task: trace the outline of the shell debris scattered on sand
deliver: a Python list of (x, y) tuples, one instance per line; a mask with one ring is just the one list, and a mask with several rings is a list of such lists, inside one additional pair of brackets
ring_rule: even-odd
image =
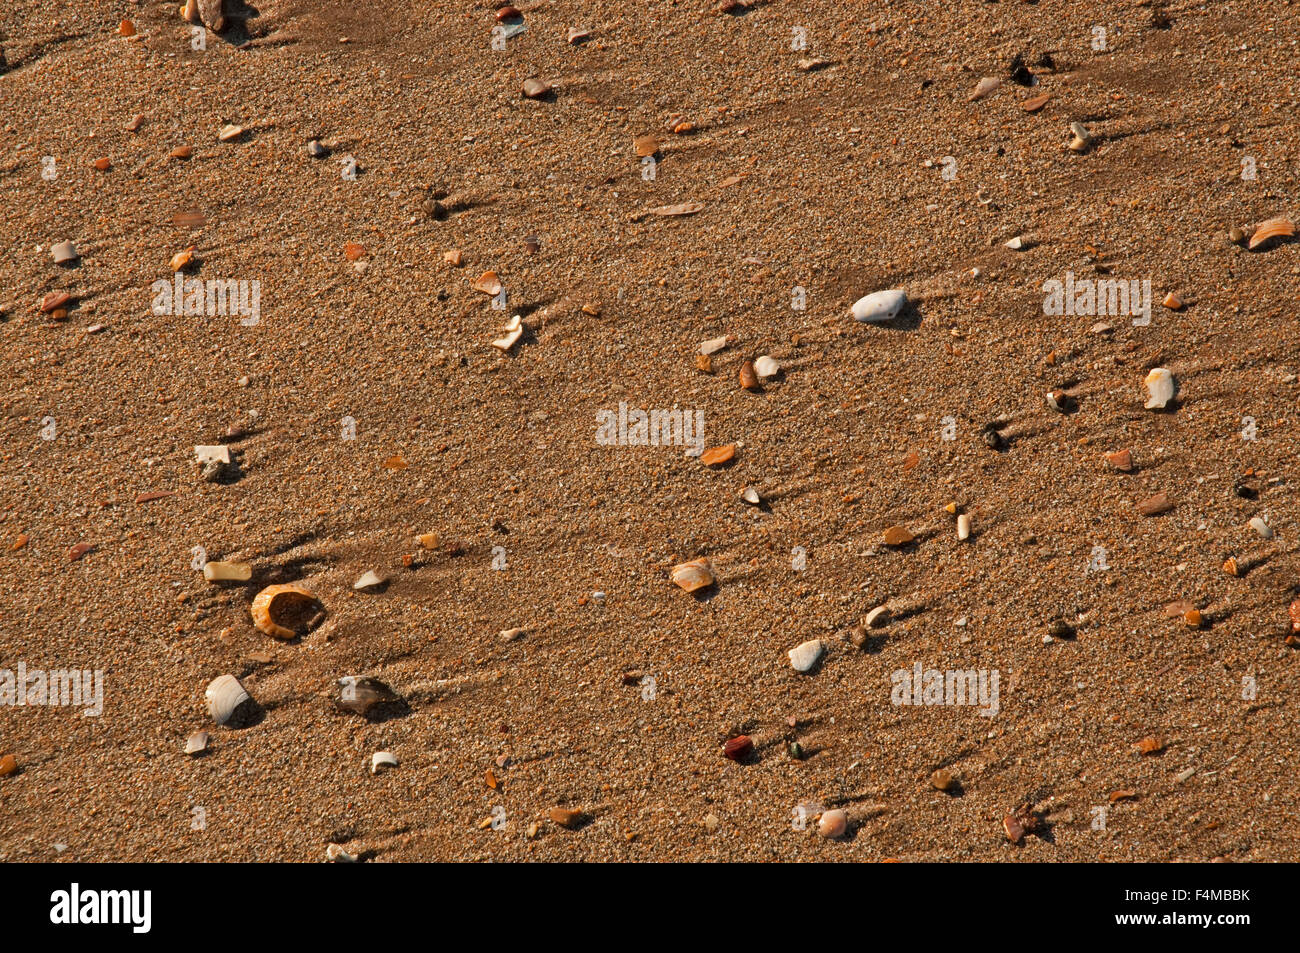
[(216, 678), (206, 687), (205, 696), (210, 715), (217, 724), (222, 726), (239, 727), (251, 712), (254, 704), (250, 696), (239, 681), (234, 676), (227, 674)]
[(1145, 404), (1145, 409), (1165, 409), (1174, 398), (1176, 393), (1176, 382), (1174, 376), (1167, 368), (1158, 367), (1151, 370), (1143, 380), (1149, 394), (1149, 398)]
[(275, 622), (274, 617), (276, 609), (287, 603), (317, 602), (316, 596), (309, 590), (297, 584), (275, 584), (265, 588), (254, 598), (250, 610), (255, 627), (260, 631), (277, 639), (288, 640), (295, 638), (298, 633)]

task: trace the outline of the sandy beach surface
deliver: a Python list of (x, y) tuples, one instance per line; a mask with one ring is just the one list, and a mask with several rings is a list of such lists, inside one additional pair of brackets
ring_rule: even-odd
[[(1300, 591), (1296, 494), (1299, 246), (1286, 229), (1297, 202), (1296, 8), (1249, 2), (589, 2), (523, 2), (512, 17), (485, 3), (230, 2), (220, 33), (185, 21), (177, 3), (8, 0), (0, 20), (0, 759), (0, 861), (325, 861), (331, 844), (364, 861), (1276, 861), (1296, 858), (1297, 665), (1289, 606)], [(101, 673), (102, 704), (15, 704), (17, 669)], [(289, 640), (258, 630), (251, 609), (264, 587), (295, 582), (316, 601), (273, 609)], [(204, 689), (228, 674), (251, 696), (243, 727), (216, 725)], [(380, 680), (399, 700), (360, 715), (335, 703), (345, 676)], [(890, 321), (854, 321), (854, 302), (893, 288), (909, 303)], [(691, 593), (673, 583), (674, 566), (704, 558), (714, 582)], [(1144, 378), (1163, 367), (1177, 388), (1164, 408), (1149, 408)], [(246, 564), (248, 581), (208, 582), (204, 561)], [(201, 466), (195, 446), (228, 447), (231, 463)], [(747, 362), (767, 356), (777, 370), (742, 387)], [(811, 670), (796, 671), (788, 652), (816, 639)], [(638, 444), (638, 411), (667, 439)], [(372, 774), (376, 751), (398, 763)]]

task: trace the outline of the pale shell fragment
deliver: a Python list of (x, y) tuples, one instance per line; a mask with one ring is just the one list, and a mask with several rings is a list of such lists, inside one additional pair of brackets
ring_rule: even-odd
[(524, 329), (520, 326), (514, 326), (504, 337), (492, 340), (492, 346), (504, 352), (509, 352), (524, 334)]
[(251, 566), (245, 563), (216, 561), (206, 561), (203, 567), (204, 578), (208, 581), (231, 581), (246, 582), (251, 578), (252, 572)]
[(711, 585), (715, 580), (709, 561), (702, 557), (673, 567), (671, 575), (672, 582), (685, 591), (692, 592)]
[(757, 490), (750, 485), (742, 490), (740, 495), (742, 500), (751, 505), (759, 505), (762, 501), (761, 497)]
[(372, 570), (365, 573), (354, 583), (353, 589), (358, 591), (365, 590), (381, 586), (388, 581), (386, 577), (380, 575)]
[(472, 286), (474, 290), (493, 296), (498, 295), (501, 291), (503, 286), (496, 272), (490, 270), (485, 272), (474, 282)]
[(1004, 243), (1004, 247), (1017, 251), (1024, 250), (1032, 246), (1032, 242), (1024, 236), (1016, 236)]
[(275, 623), (272, 618), (274, 603), (284, 597), (315, 602), (316, 596), (304, 587), (294, 584), (276, 584), (264, 588), (254, 599), (250, 611), (256, 628), (264, 633), (283, 640), (294, 639), (297, 634), (292, 630)]
[(51, 250), (53, 261), (57, 264), (62, 264), (75, 261), (80, 257), (73, 243), (70, 240), (61, 242), (51, 246)]
[(956, 526), (958, 539), (962, 541), (969, 540), (971, 533), (971, 520), (969, 514), (963, 514), (957, 516), (957, 522)]
[(1146, 409), (1164, 409), (1174, 397), (1176, 390), (1176, 383), (1172, 374), (1167, 368), (1158, 367), (1151, 370), (1145, 378), (1144, 383), (1150, 396), (1145, 405)]
[(853, 305), (851, 310), (853, 318), (860, 322), (877, 323), (890, 321), (897, 317), (907, 303), (906, 293), (898, 289), (893, 289), (875, 292), (858, 299)]
[(755, 359), (753, 363), (754, 369), (759, 378), (764, 379), (774, 377), (780, 372), (781, 368), (777, 361), (768, 355), (762, 355)]
[(218, 463), (227, 465), (231, 464), (230, 448), (226, 445), (196, 445), (194, 449), (196, 460), (200, 465), (211, 463)]
[(799, 673), (807, 673), (813, 668), (824, 653), (824, 646), (821, 640), (816, 639), (807, 641), (788, 651), (787, 655), (793, 668)]
[(968, 101), (975, 101), (984, 98), (1001, 86), (1001, 79), (994, 77), (983, 77), (977, 84), (974, 90), (968, 98)]
[(521, 627), (515, 627), (501, 631), (498, 637), (504, 642), (509, 643), (517, 640), (525, 634), (526, 630)]
[(1254, 249), (1273, 238), (1284, 237), (1293, 237), (1295, 233), (1295, 224), (1288, 219), (1279, 217), (1264, 221), (1257, 226), (1248, 243), (1248, 249)]
[(345, 676), (336, 681), (335, 705), (345, 710), (364, 715), (377, 706), (399, 701), (400, 696), (380, 680), (370, 676)]
[(255, 704), (236, 677), (226, 674), (215, 679), (206, 687), (205, 696), (209, 712), (217, 724), (237, 726)]
[(228, 142), (237, 139), (242, 135), (244, 131), (243, 127), (236, 125), (228, 124), (219, 131), (218, 136), (219, 141), (224, 142)]
[(890, 611), (887, 606), (882, 605), (876, 607), (866, 614), (863, 620), (863, 625), (868, 628), (876, 628), (883, 627), (888, 621), (890, 617)]
[(1265, 539), (1271, 539), (1274, 535), (1274, 530), (1261, 517), (1255, 517), (1250, 520), (1248, 525), (1261, 537)]
[(372, 754), (370, 773), (376, 776), (383, 769), (399, 767), (398, 759), (391, 752), (385, 751), (380, 751)]
[(1072, 138), (1068, 145), (1069, 150), (1081, 153), (1087, 150), (1091, 144), (1092, 138), (1090, 134), (1084, 126), (1077, 122), (1073, 122), (1070, 127)]
[(840, 809), (835, 809), (824, 812), (818, 822), (818, 832), (821, 837), (828, 839), (835, 839), (843, 836), (847, 829), (847, 813)]
[(335, 844), (328, 844), (326, 853), (328, 862), (339, 863), (355, 863), (357, 858), (345, 850), (342, 846)]
[(207, 750), (210, 738), (209, 732), (201, 730), (193, 733), (187, 738), (184, 750), (185, 754), (194, 755), (200, 754)]
[(699, 347), (699, 353), (703, 355), (710, 355), (725, 348), (729, 342), (728, 337), (724, 336), (702, 342)]

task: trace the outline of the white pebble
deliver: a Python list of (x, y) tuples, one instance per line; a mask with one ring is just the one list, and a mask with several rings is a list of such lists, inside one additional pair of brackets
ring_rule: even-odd
[(859, 322), (877, 323), (890, 321), (897, 317), (907, 303), (907, 297), (904, 291), (897, 289), (891, 289), (869, 294), (855, 302), (852, 307), (852, 316)]
[(800, 673), (806, 673), (814, 667), (823, 654), (824, 648), (823, 643), (819, 640), (815, 639), (803, 643), (787, 653), (793, 668)]

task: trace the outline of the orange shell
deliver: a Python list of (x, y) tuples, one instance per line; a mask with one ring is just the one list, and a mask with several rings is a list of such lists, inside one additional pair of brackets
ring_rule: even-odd
[(313, 602), (317, 601), (313, 593), (301, 586), (294, 584), (276, 584), (264, 588), (254, 599), (250, 610), (256, 628), (264, 633), (283, 640), (293, 639), (298, 635), (292, 630), (275, 623), (272, 618), (272, 608), (277, 599), (288, 596)]
[(1260, 223), (1248, 242), (1248, 249), (1254, 249), (1271, 239), (1277, 237), (1293, 237), (1295, 233), (1295, 224), (1288, 219), (1284, 218), (1273, 218)]

